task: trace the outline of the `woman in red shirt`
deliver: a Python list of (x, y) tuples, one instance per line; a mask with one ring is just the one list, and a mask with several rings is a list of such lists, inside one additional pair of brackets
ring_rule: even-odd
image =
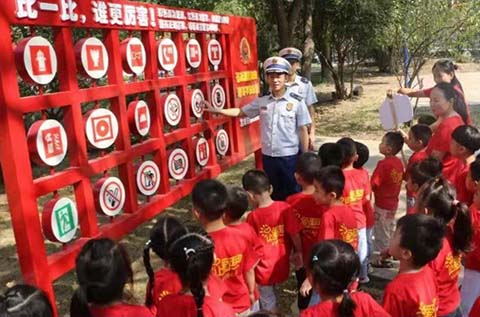
[(440, 177), (427, 182), (420, 191), (418, 199), (418, 211), (426, 213), (441, 221), (445, 227), (446, 235), (444, 239), (442, 248), (437, 256), (429, 265), (435, 274), (437, 282), (439, 303), (438, 312), (439, 317), (446, 316), (453, 317), (462, 316), (460, 305), (460, 292), (458, 286), (458, 280), (461, 267), (462, 256), (468, 253), (473, 234), (471, 218), (468, 206), (460, 202), (455, 199), (455, 191), (444, 178)]
[(443, 165), (443, 174), (445, 178), (453, 184), (456, 178), (456, 172), (460, 166), (461, 162), (450, 154), (450, 145), (452, 138), (452, 133), (458, 126), (465, 125), (462, 119), (453, 107), (456, 99), (453, 86), (451, 84), (441, 83), (435, 86), (431, 93), (430, 105), (433, 113), (442, 120), (440, 124), (432, 136), (427, 146), (426, 150), (427, 154), (441, 160)]
[[(454, 73), (459, 68), (450, 59), (440, 59), (432, 66), (432, 73), (436, 84), (443, 83), (450, 83), (454, 88), (456, 96), (456, 101), (454, 105), (454, 109), (462, 118), (465, 124), (472, 124), (468, 103), (466, 101), (462, 85)], [(426, 97), (430, 98), (433, 87), (427, 89), (419, 90), (408, 88), (400, 88), (398, 91), (399, 94), (404, 94), (410, 97), (415, 97), (419, 98)], [(432, 130), (436, 130), (442, 119), (436, 116), (438, 120), (431, 126)]]
[(235, 313), (229, 305), (209, 295), (206, 283), (210, 275), (214, 260), (214, 246), (212, 241), (208, 238), (202, 235), (195, 233), (187, 233), (171, 244), (168, 251), (168, 256), (172, 270), (177, 273), (180, 278), (182, 285), (182, 293), (168, 295), (161, 300), (157, 305), (157, 317), (213, 317), (217, 316), (228, 317), (236, 317)]
[(359, 291), (350, 291), (352, 284), (356, 281), (360, 268), (360, 261), (353, 248), (350, 244), (340, 240), (325, 240), (314, 246), (311, 252), (309, 267), (309, 280), (319, 294), (322, 300), (319, 304), (308, 308), (301, 312), (300, 317), (313, 317), (317, 316), (328, 317), (341, 317), (345, 316), (364, 317), (391, 317), (369, 294)]
[(89, 240), (83, 247), (76, 259), (76, 272), (79, 288), (75, 291), (71, 300), (70, 309), (70, 313), (71, 317), (153, 317), (154, 313), (144, 306), (128, 304), (123, 301), (124, 295), (124, 288), (127, 283), (133, 284), (133, 274), (129, 259), (125, 250), (122, 246), (107, 238)]

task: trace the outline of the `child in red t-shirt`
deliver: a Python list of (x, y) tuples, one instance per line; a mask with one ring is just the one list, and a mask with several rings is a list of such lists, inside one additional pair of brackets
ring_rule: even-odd
[(438, 220), (432, 217), (421, 214), (411, 214), (403, 217), (397, 222), (397, 227), (393, 237), (390, 243), (389, 252), (400, 261), (400, 266), (398, 274), (387, 286), (384, 293), (383, 306), (388, 313), (393, 317), (424, 317), (437, 316), (438, 304), (438, 297), (435, 277), (433, 272), (427, 264), (437, 256), (442, 246), (442, 241), (444, 234), (444, 227)]
[(473, 235), (470, 253), (469, 251), (465, 257), (464, 266), (465, 266), (463, 282), (460, 292), (461, 300), (462, 312), (467, 316), (471, 309), (474, 302), (480, 295), (480, 188), (479, 184), (480, 178), (480, 160), (478, 157), (470, 166), (468, 176), (469, 180), (475, 188), (473, 203), (470, 207), (470, 212), (474, 234)]
[(463, 164), (463, 163), (451, 155), (450, 149), (450, 145), (452, 137), (452, 132), (459, 126), (464, 124), (463, 120), (453, 108), (455, 101), (455, 94), (454, 89), (451, 84), (441, 83), (436, 85), (432, 91), (430, 103), (433, 114), (442, 120), (436, 131), (434, 132), (426, 150), (428, 155), (435, 157), (442, 160), (443, 168), (443, 175), (451, 184), (455, 183), (456, 174)]
[(157, 317), (214, 317), (218, 316), (235, 317), (236, 315), (231, 307), (217, 298), (211, 297), (206, 286), (214, 261), (214, 245), (210, 239), (197, 233), (187, 233), (174, 241), (168, 249), (168, 256), (172, 270), (176, 272), (180, 278), (182, 285), (182, 293), (167, 295), (157, 306)]
[[(310, 152), (305, 152), (298, 157), (296, 166), (295, 179), (302, 189), (299, 193), (289, 196), (286, 201), (291, 206), (294, 213), (302, 226), (302, 230), (300, 234), (303, 254), (302, 255), (303, 264), (307, 262), (311, 248), (317, 241), (318, 230), (320, 226), (322, 213), (326, 209), (327, 205), (318, 205), (313, 196), (315, 189), (313, 184), (314, 178), (321, 168), (322, 164), (320, 157), (315, 154)], [(302, 296), (300, 292), (298, 294), (298, 308), (301, 310), (307, 308), (310, 301), (310, 296)], [(298, 290), (306, 278), (306, 271), (303, 267), (295, 272)]]
[(122, 246), (107, 238), (90, 239), (82, 248), (76, 259), (76, 265), (75, 269), (79, 287), (73, 294), (70, 305), (70, 317), (150, 317), (154, 316), (154, 312), (145, 306), (141, 305), (134, 305), (123, 302), (125, 285), (128, 283), (133, 284), (133, 274), (127, 252)]
[(473, 195), (474, 189), (472, 188), (468, 189), (466, 184), (468, 171), (471, 163), (475, 160), (475, 152), (480, 149), (480, 133), (478, 129), (472, 126), (464, 125), (456, 128), (452, 133), (452, 138), (450, 146), (451, 155), (462, 161), (462, 169), (457, 172), (454, 186), (456, 190), (458, 200), (467, 204), (467, 206), (471, 205), (473, 201)]
[(289, 276), (291, 247), (292, 243), (295, 250), (294, 259), (296, 271), (302, 267), (302, 251), (300, 233), (302, 227), (289, 204), (281, 201), (273, 201), (270, 196), (272, 188), (267, 176), (262, 170), (249, 170), (242, 176), (242, 184), (244, 188), (248, 193), (249, 199), (255, 209), (247, 216), (247, 221), (254, 229), (262, 241), (264, 246), (264, 256), (259, 262), (255, 269), (255, 280), (259, 286), (260, 298), (260, 305), (262, 309), (273, 311), (277, 311), (277, 304), (274, 289), (276, 285), (286, 280)]
[(375, 200), (374, 208), (375, 224), (373, 229), (374, 243), (374, 250), (380, 253), (384, 252), (388, 248), (389, 242), (395, 229), (395, 214), (398, 207), (399, 195), (401, 188), (403, 177), (403, 163), (396, 155), (401, 151), (404, 142), (403, 137), (400, 132), (388, 132), (383, 137), (378, 150), (386, 157), (379, 161), (372, 175), (371, 184)]
[[(425, 124), (416, 124), (410, 128), (408, 135), (405, 138), (405, 143), (413, 152), (408, 161), (405, 171), (405, 175), (404, 180), (408, 181), (411, 169), (414, 164), (424, 160), (429, 156), (426, 152), (426, 148), (429, 142), (432, 135), (432, 132), (429, 126)], [(411, 214), (414, 213), (415, 200), (416, 194), (410, 190), (407, 185), (406, 195), (407, 209), (407, 214)]]
[[(413, 195), (416, 202), (417, 195), (421, 186), (432, 179), (436, 178), (441, 176), (443, 167), (441, 162), (437, 159), (432, 157), (428, 157), (420, 162), (413, 163), (408, 169), (407, 184), (406, 186), (408, 191)], [(416, 213), (416, 204), (414, 204), (412, 210), (407, 210), (407, 214), (411, 214)]]
[(364, 207), (370, 199), (370, 187), (368, 175), (361, 170), (353, 168), (353, 164), (357, 161), (358, 157), (354, 141), (350, 138), (345, 137), (337, 141), (337, 144), (341, 145), (344, 155), (344, 160), (342, 165), (342, 169), (345, 177), (345, 185), (342, 197), (342, 201), (345, 205), (350, 207), (354, 212), (357, 225), (359, 238), (358, 247), (358, 252), (361, 264), (360, 279), (360, 284), (369, 283), (368, 272), (368, 245), (366, 231), (367, 224)]
[(438, 178), (430, 181), (423, 185), (418, 197), (418, 210), (432, 216), (440, 221), (444, 225), (445, 235), (442, 248), (440, 252), (434, 260), (429, 263), (429, 266), (433, 271), (436, 277), (439, 301), (438, 306), (438, 316), (457, 316), (461, 314), (460, 305), (460, 294), (458, 286), (459, 275), (461, 268), (461, 258), (468, 252), (473, 232), (470, 214), (468, 206), (460, 202), (455, 199), (455, 191), (448, 182), (443, 178)]
[(230, 304), (236, 313), (241, 314), (249, 314), (251, 306), (256, 302), (255, 293), (255, 280), (254, 267), (258, 260), (254, 248), (242, 232), (238, 229), (234, 227), (227, 227), (223, 221), (223, 215), (227, 207), (227, 190), (225, 186), (218, 181), (209, 179), (198, 182), (193, 189), (192, 193), (193, 213), (205, 230), (213, 240), (215, 247), (215, 260), (212, 271), (214, 275), (223, 280), (227, 288), (227, 291), (222, 298), (225, 303)]
[(300, 315), (302, 317), (318, 317), (316, 316), (329, 317), (352, 316), (359, 317), (391, 317), (369, 294), (359, 291), (351, 291), (352, 283), (354, 283), (360, 268), (359, 259), (351, 245), (340, 240), (325, 240), (314, 246), (308, 263), (309, 269), (309, 280), (321, 297), (322, 302), (303, 311)]

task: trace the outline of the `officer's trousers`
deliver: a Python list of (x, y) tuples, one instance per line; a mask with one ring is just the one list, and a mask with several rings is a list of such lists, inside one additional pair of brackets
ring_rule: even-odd
[(298, 155), (275, 157), (264, 155), (262, 157), (264, 170), (268, 177), (273, 188), (272, 199), (277, 201), (280, 200), (284, 201), (288, 196), (298, 192), (298, 185), (294, 176)]

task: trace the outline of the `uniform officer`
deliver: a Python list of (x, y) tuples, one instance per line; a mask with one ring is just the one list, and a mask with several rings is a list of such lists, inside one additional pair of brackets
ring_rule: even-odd
[(314, 106), (318, 101), (311, 81), (304, 77), (298, 75), (298, 72), (301, 68), (302, 53), (299, 49), (291, 47), (282, 49), (279, 53), (279, 55), (290, 63), (292, 67), (287, 84), (288, 90), (302, 96), (302, 97), (308, 108), (312, 121), (309, 131), (310, 148), (312, 149), (315, 142), (315, 111)]
[(296, 162), (299, 148), (305, 153), (308, 149), (308, 133), (307, 126), (311, 124), (311, 119), (307, 108), (301, 96), (293, 92), (287, 90), (286, 85), (287, 77), (291, 70), (291, 66), (288, 61), (280, 57), (269, 57), (264, 64), (264, 69), (270, 90), (270, 94), (258, 98), (242, 108), (218, 109), (212, 107), (209, 103), (205, 101), (207, 111), (233, 117), (247, 116), (251, 118), (260, 116), (263, 163), (264, 169), (273, 187), (272, 199), (277, 200), (284, 200), (290, 195), (297, 191), (297, 185), (294, 175)]

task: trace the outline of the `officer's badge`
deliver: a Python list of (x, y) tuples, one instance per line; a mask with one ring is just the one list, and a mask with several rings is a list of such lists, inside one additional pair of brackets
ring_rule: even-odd
[(291, 111), (293, 108), (293, 103), (287, 103), (286, 108), (287, 111)]

